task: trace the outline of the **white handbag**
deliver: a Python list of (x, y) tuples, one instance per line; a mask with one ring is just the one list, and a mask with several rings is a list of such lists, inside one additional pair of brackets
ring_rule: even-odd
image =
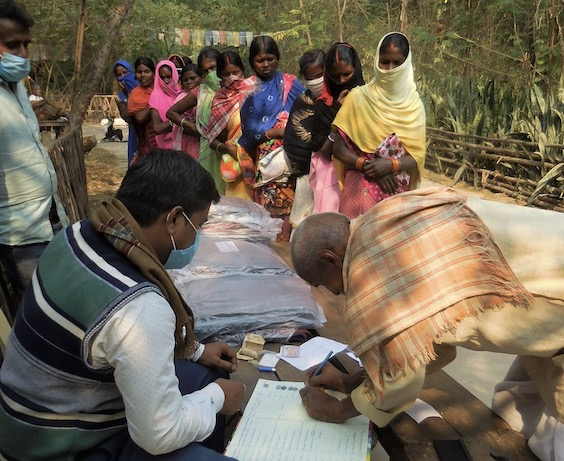
[(259, 160), (258, 165), (261, 175), (261, 183), (265, 183), (291, 174), (291, 169), (290, 162), (282, 145)]

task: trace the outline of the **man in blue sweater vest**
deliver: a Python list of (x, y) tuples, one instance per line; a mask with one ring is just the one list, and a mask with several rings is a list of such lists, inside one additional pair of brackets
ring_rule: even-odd
[(42, 255), (16, 319), (0, 374), (0, 452), (7, 460), (143, 460), (158, 457), (164, 460), (226, 460), (223, 454), (223, 415), (232, 414), (239, 409), (244, 397), (244, 384), (226, 379), (236, 368), (235, 352), (224, 343), (199, 344), (194, 336), (192, 312), (182, 299), (165, 269), (180, 268), (189, 263), (198, 247), (200, 229), (207, 219), (210, 203), (220, 200), (212, 178), (192, 157), (178, 151), (156, 149), (129, 169), (114, 199), (104, 203), (85, 220), (68, 227), (57, 235)]

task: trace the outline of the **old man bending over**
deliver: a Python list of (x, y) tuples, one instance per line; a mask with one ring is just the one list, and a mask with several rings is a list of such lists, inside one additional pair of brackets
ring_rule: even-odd
[[(353, 350), (362, 359), (364, 370), (354, 375), (343, 374), (332, 366), (326, 366), (318, 377), (309, 373), (301, 397), (310, 416), (337, 423), (362, 413), (381, 428), (413, 403), (422, 388), (427, 367), (441, 361), (435, 352), (436, 345), (515, 354), (517, 358), (494, 396), (493, 409), (515, 429), (524, 433), (533, 452), (543, 460), (559, 459), (556, 440), (564, 431), (564, 290), (562, 257), (554, 254), (555, 247), (539, 237), (522, 239), (528, 247), (522, 246), (513, 230), (524, 222), (546, 232), (551, 228), (560, 240), (564, 234), (564, 216), (557, 213), (486, 202), (477, 199), (469, 200), (452, 189), (432, 188), (403, 193), (385, 200), (354, 221), (336, 212), (310, 216), (296, 229), (292, 244), (292, 260), (297, 273), (312, 286), (323, 285), (335, 294), (345, 293), (344, 320)], [(351, 394), (347, 399), (340, 401), (324, 393), (324, 387)]]

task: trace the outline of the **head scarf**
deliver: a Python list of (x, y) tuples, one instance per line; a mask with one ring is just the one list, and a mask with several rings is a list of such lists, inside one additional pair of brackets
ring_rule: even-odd
[(196, 125), (199, 132), (204, 135), (209, 131), (208, 125), (211, 112), (211, 108), (213, 99), (220, 86), (220, 80), (215, 70), (207, 74), (203, 79), (199, 87), (197, 98)]
[(240, 77), (231, 76), (226, 82), (221, 82), (220, 87), (216, 92), (213, 98), (207, 132), (204, 134), (210, 143), (223, 131), (234, 113), (239, 110), (239, 101), (255, 88), (252, 86), (250, 87), (247, 85), (248, 81)]
[(172, 59), (177, 57), (181, 64), (180, 68), (176, 68), (179, 73), (180, 73), (182, 69), (186, 64), (184, 60), (180, 55), (172, 53), (167, 59), (168, 60), (172, 62)]
[(221, 86), (215, 93), (211, 106), (211, 110), (206, 129), (204, 134), (210, 143), (224, 130), (232, 116), (239, 108), (239, 91), (244, 86), (242, 77), (231, 76), (225, 83), (222, 80)]
[(139, 82), (136, 78), (135, 71), (129, 62), (123, 60), (119, 60), (114, 63), (113, 69), (114, 77), (115, 75), (115, 70), (118, 65), (122, 66), (127, 69), (129, 73), (126, 75), (115, 79), (125, 87), (125, 91), (119, 91), (118, 96), (122, 102), (127, 103), (128, 101), (128, 96), (135, 87), (139, 86)]
[(426, 122), (424, 106), (419, 96), (414, 79), (411, 48), (404, 63), (391, 70), (383, 70), (378, 67), (381, 44), (388, 34), (380, 40), (374, 62), (375, 78), (366, 85), (354, 89), (346, 98), (333, 123), (337, 127), (343, 131), (360, 150), (366, 153), (373, 153), (387, 136), (394, 132), (400, 138), (409, 154), (416, 160), (419, 174), (411, 178), (410, 188), (415, 188), (419, 183), (424, 167), (426, 143)]
[(360, 59), (355, 49), (350, 45), (346, 43), (335, 43), (329, 50), (327, 54), (326, 63), (329, 59), (329, 57), (335, 55), (338, 63), (338, 49), (341, 47), (346, 47), (350, 49), (354, 55), (355, 65), (355, 69), (353, 74), (347, 82), (341, 83), (336, 82), (331, 79), (328, 66), (325, 65), (323, 86), (321, 94), (317, 99), (321, 101), (327, 106), (332, 106), (334, 102), (339, 96), (342, 91), (347, 90), (351, 90), (356, 87), (365, 84), (362, 72), (362, 68)]
[(351, 49), (355, 57), (355, 70), (350, 80), (342, 84), (333, 81), (329, 75), (328, 66), (326, 65), (324, 73), (324, 82), (321, 95), (317, 99), (315, 103), (315, 129), (312, 137), (311, 146), (313, 151), (317, 151), (322, 147), (328, 136), (331, 130), (331, 126), (341, 106), (336, 101), (340, 94), (344, 90), (351, 90), (360, 85), (364, 85), (364, 81), (360, 59), (355, 49), (351, 46), (345, 43), (336, 43), (328, 52), (328, 57), (336, 54), (339, 47), (345, 46)]
[[(158, 111), (162, 121), (167, 120), (166, 113), (173, 104), (181, 90), (178, 84), (179, 77), (176, 68), (172, 62), (168, 60), (161, 60), (156, 67), (155, 74), (154, 89), (149, 101), (150, 106)], [(168, 66), (171, 70), (172, 75), (172, 79), (167, 85), (160, 76), (160, 69), (164, 66)]]
[[(150, 107), (157, 110), (162, 121), (167, 121), (166, 113), (174, 103), (175, 99), (181, 91), (181, 89), (178, 84), (178, 73), (173, 63), (167, 59), (159, 62), (156, 67), (154, 89), (149, 100)], [(173, 148), (174, 143), (171, 132), (164, 132), (166, 133), (156, 134), (155, 136), (157, 144), (160, 148)], [(167, 85), (159, 75), (159, 71), (164, 66), (171, 68), (172, 78)]]
[(225, 190), (225, 183), (221, 176), (219, 167), (220, 163), (220, 158), (217, 154), (211, 147), (205, 135), (208, 131), (212, 103), (214, 95), (219, 88), (220, 81), (215, 70), (205, 76), (200, 84), (197, 98), (196, 115), (196, 126), (199, 133), (204, 135), (200, 139), (200, 148), (198, 158), (198, 163), (204, 167), (212, 176), (219, 192), (223, 194)]

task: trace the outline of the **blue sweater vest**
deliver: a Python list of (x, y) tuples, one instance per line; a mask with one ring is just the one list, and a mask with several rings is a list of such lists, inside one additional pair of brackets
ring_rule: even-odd
[(36, 460), (73, 460), (78, 452), (94, 447), (126, 427), (126, 423), (123, 400), (114, 380), (112, 368), (100, 369), (93, 368), (90, 354), (91, 346), (98, 333), (112, 315), (128, 301), (146, 291), (160, 292), (156, 286), (148, 282), (128, 259), (120, 253), (86, 220), (68, 227), (54, 238), (41, 257), (32, 282), (26, 293), (7, 346), (6, 357), (0, 372), (0, 450), (7, 459)]

